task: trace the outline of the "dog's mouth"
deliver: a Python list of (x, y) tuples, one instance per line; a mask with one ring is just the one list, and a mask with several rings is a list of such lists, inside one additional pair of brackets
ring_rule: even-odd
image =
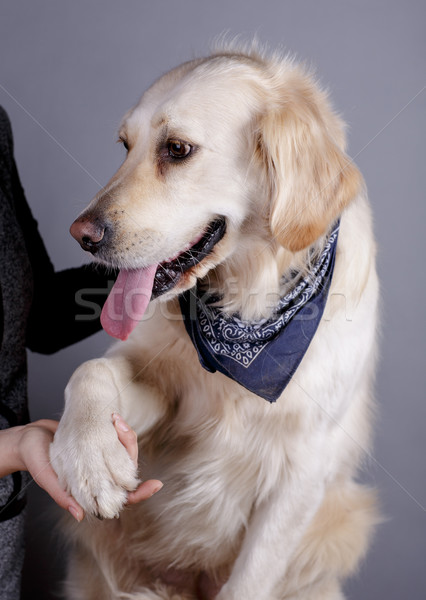
[(203, 233), (194, 240), (182, 251), (175, 257), (144, 268), (120, 271), (116, 281), (104, 305), (101, 316), (101, 324), (105, 331), (111, 336), (125, 341), (142, 318), (150, 300), (156, 298), (174, 288), (185, 274), (210, 254), (215, 246), (223, 237), (226, 231), (226, 218), (220, 217), (213, 221), (204, 229)]
[(214, 247), (224, 236), (226, 229), (226, 220), (222, 217), (210, 223), (203, 234), (200, 236), (175, 258), (161, 262), (156, 269), (152, 291), (152, 298), (155, 298), (165, 293), (174, 287), (179, 281), (184, 273), (194, 266), (201, 262), (204, 258), (210, 254)]

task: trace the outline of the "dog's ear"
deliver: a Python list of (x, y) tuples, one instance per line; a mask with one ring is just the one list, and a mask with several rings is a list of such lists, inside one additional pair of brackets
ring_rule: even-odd
[(272, 235), (284, 247), (295, 253), (307, 247), (323, 234), (360, 190), (362, 178), (358, 170), (341, 148), (344, 144), (343, 129), (339, 119), (332, 113), (323, 94), (313, 87), (285, 92), (279, 104), (275, 103), (274, 109), (265, 112), (258, 123), (258, 149), (264, 162), (271, 191), (270, 224)]

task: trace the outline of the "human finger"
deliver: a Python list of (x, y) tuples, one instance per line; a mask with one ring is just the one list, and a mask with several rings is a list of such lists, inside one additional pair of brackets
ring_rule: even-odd
[(46, 491), (59, 506), (68, 511), (79, 523), (84, 517), (84, 512), (81, 506), (77, 502), (60, 484), (56, 474), (50, 464), (46, 464), (42, 469), (33, 475), (34, 480)]
[(25, 464), (34, 481), (48, 493), (59, 506), (69, 511), (76, 520), (81, 521), (84, 516), (84, 512), (82, 508), (76, 501), (61, 485), (55, 472), (52, 467), (50, 462), (49, 451), (50, 444), (53, 439), (53, 434), (57, 426), (56, 422), (52, 421), (45, 425), (45, 421), (40, 421), (28, 426), (22, 437), (21, 444), (21, 453)]
[(118, 413), (112, 413), (112, 419), (113, 423), (116, 430), (119, 441), (121, 442), (126, 449), (130, 457), (137, 467), (138, 450), (137, 435), (135, 431), (130, 427)]
[(163, 483), (158, 480), (147, 480), (139, 485), (137, 489), (128, 493), (127, 500), (127, 504), (135, 504), (143, 500), (145, 500), (151, 497), (156, 493), (163, 487)]

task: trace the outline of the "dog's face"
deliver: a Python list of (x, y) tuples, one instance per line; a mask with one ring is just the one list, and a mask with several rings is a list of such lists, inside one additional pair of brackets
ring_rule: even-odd
[[(162, 295), (169, 297), (193, 286), (196, 280), (237, 252), (241, 236), (246, 227), (257, 235), (294, 251), (307, 247), (324, 232), (338, 213), (355, 194), (359, 179), (340, 148), (343, 138), (339, 121), (331, 112), (324, 97), (309, 79), (289, 64), (274, 71), (271, 66), (248, 56), (219, 55), (185, 64), (159, 79), (125, 117), (119, 131), (119, 138), (127, 152), (127, 157), (117, 172), (70, 228), (73, 236), (99, 260), (132, 275), (122, 286), (139, 287), (147, 297)], [(144, 304), (133, 321), (138, 320)]]
[(229, 73), (218, 77), (188, 65), (185, 70), (178, 69), (163, 77), (146, 92), (139, 103), (125, 116), (119, 131), (119, 139), (127, 152), (126, 159), (118, 171), (72, 226), (72, 234), (99, 260), (117, 268), (136, 269), (160, 264), (154, 283), (156, 294), (176, 286), (180, 289), (194, 283), (194, 277), (206, 272), (205, 261), (211, 266), (222, 260), (231, 250), (231, 244), (226, 241), (236, 233), (249, 212), (247, 188), (248, 166), (251, 155), (246, 134), (251, 116), (250, 107), (245, 107), (242, 89), (232, 91), (232, 77)]

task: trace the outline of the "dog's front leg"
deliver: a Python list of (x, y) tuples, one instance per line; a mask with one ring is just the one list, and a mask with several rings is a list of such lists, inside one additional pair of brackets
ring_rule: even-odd
[(282, 485), (276, 487), (269, 496), (256, 507), (246, 532), (241, 550), (228, 581), (217, 596), (216, 600), (271, 600), (280, 598), (273, 593), (278, 585), (282, 587), (291, 557), (319, 506), (324, 495), (324, 470), (320, 464), (311, 464), (308, 469), (299, 464), (300, 470), (293, 469)]
[(112, 413), (118, 412), (137, 430), (149, 428), (159, 416), (162, 404), (154, 390), (134, 380), (131, 365), (124, 357), (113, 357), (89, 361), (80, 366), (72, 376), (65, 392), (65, 409), (50, 450), (52, 464), (59, 477), (60, 481), (71, 493), (87, 513), (106, 518), (116, 517), (126, 501), (128, 491), (136, 488), (138, 481), (137, 470), (124, 447), (119, 441), (112, 422)]

